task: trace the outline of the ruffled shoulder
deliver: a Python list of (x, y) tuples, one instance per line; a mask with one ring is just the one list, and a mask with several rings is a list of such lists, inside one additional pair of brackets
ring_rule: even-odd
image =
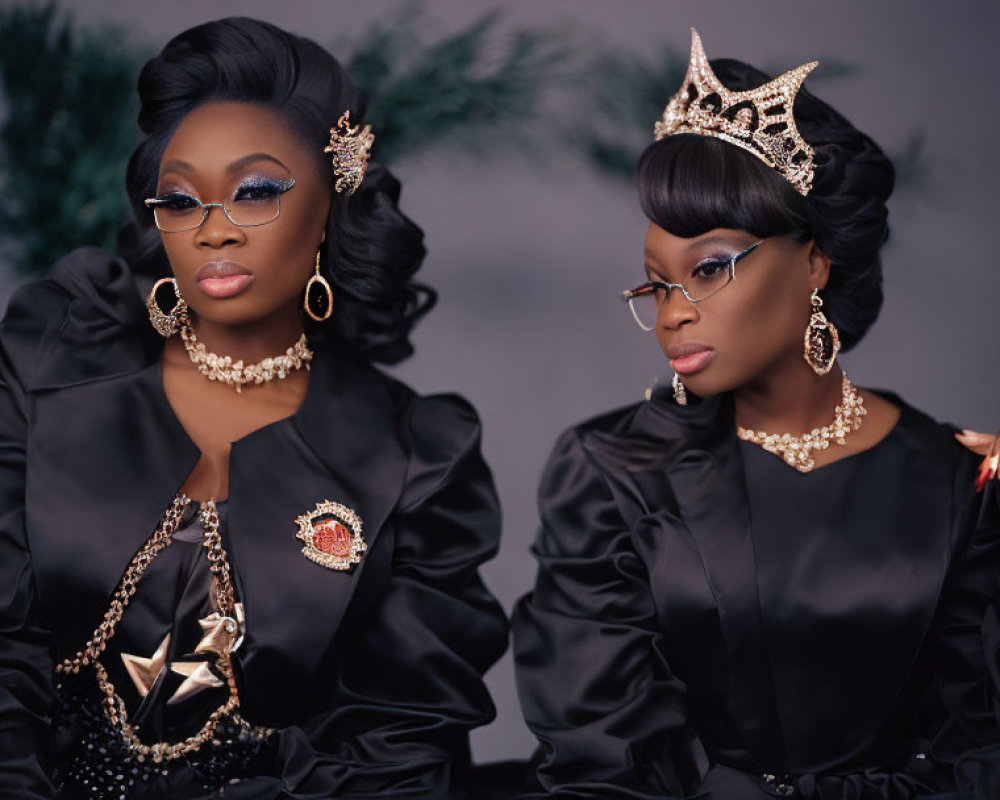
[(624, 470), (630, 472), (663, 469), (693, 456), (702, 457), (717, 450), (732, 435), (732, 398), (727, 394), (704, 399), (696, 398), (686, 406), (677, 406), (669, 392), (662, 389), (652, 393), (648, 400), (601, 415), (572, 428), (570, 434), (579, 438), (583, 447), (599, 462), (612, 471)]
[(465, 398), (455, 394), (441, 394), (422, 396), (411, 394), (408, 406), (408, 420), (407, 431), (411, 444), (442, 467), (450, 463), (453, 454), (470, 446), (478, 446), (481, 426), (477, 412)]
[(64, 387), (134, 371), (147, 365), (158, 356), (162, 344), (146, 320), (145, 308), (131, 272), (124, 261), (99, 248), (87, 247), (75, 250), (57, 262), (45, 278), (22, 286), (13, 294), (0, 327), (0, 342), (23, 386), (30, 391)]
[[(434, 517), (435, 536), (401, 537), (400, 545), (412, 545), (414, 557), (429, 562), (447, 563), (452, 559), (475, 553), (479, 559), (493, 557), (499, 545), (499, 508), (491, 473), (481, 454), (481, 425), (477, 413), (467, 400), (455, 394), (420, 396), (411, 393), (402, 432), (403, 444), (409, 455), (406, 478), (399, 505), (401, 512), (409, 516), (429, 514)], [(458, 519), (467, 522), (470, 515), (476, 516), (473, 524), (456, 524)]]

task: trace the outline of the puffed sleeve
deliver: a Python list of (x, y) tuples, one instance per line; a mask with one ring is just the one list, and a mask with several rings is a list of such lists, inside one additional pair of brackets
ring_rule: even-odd
[(14, 302), (0, 330), (0, 505), (0, 797), (28, 800), (54, 797), (54, 789), (43, 767), (42, 757), (48, 737), (49, 713), (53, 698), (54, 658), (51, 637), (38, 623), (31, 558), (25, 532), (24, 497), (26, 474), (25, 456), (27, 431), (26, 404), (22, 386), (11, 360), (11, 349), (19, 347), (24, 339), (18, 303)]
[(650, 590), (650, 576), (633, 547), (631, 536), (608, 482), (573, 430), (559, 440), (541, 481), (539, 495), (541, 526), (534, 549), (539, 566), (534, 592), (520, 601), (514, 614), (514, 638), (518, 688), (525, 719), (542, 744), (535, 789), (524, 798), (665, 800), (699, 792), (698, 797), (746, 799), (769, 797), (751, 777), (726, 768), (711, 768), (703, 746), (688, 724), (684, 685), (668, 664)]
[(293, 798), (446, 798), (452, 774), (468, 761), (468, 731), (492, 720), (495, 710), (483, 681), (483, 673), (504, 653), (507, 640), (507, 623), (503, 610), (479, 577), (478, 566), (496, 554), (499, 537), (499, 509), (491, 475), (479, 452), (480, 428), (475, 412), (467, 403), (451, 395), (414, 400), (404, 437), (409, 445), (410, 461), (406, 482), (395, 516), (391, 577), (373, 612), (354, 628), (345, 650), (332, 709), (299, 728), (284, 731), (281, 744), (285, 783)]
[(938, 615), (938, 647), (937, 668), (938, 690), (946, 711), (945, 722), (930, 744), (933, 759), (954, 765), (957, 782), (962, 788), (976, 792), (975, 797), (1000, 798), (1000, 598), (1000, 484), (992, 480), (981, 493), (971, 495), (959, 523), (966, 535), (943, 592)]

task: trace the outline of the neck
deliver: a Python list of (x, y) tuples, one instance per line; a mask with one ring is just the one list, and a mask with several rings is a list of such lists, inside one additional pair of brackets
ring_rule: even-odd
[(202, 319), (193, 319), (192, 328), (199, 341), (203, 343), (209, 352), (243, 361), (248, 364), (258, 362), (265, 358), (283, 354), (297, 341), (304, 331), (303, 323), (298, 308), (280, 310), (266, 318), (248, 323), (229, 325), (215, 323)]
[(776, 368), (733, 392), (736, 422), (743, 428), (771, 433), (801, 435), (828, 424), (833, 420), (835, 407), (841, 402), (843, 372), (837, 365), (825, 376), (817, 376), (800, 357), (783, 368)]

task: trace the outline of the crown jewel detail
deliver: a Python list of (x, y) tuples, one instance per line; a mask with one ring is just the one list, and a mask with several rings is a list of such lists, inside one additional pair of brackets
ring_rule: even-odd
[(691, 53), (687, 72), (680, 90), (672, 97), (654, 128), (654, 136), (657, 141), (671, 134), (693, 133), (722, 139), (751, 153), (786, 178), (802, 196), (806, 196), (811, 189), (813, 178), (813, 151), (798, 132), (792, 113), (795, 97), (805, 78), (819, 63), (813, 61), (798, 67), (755, 89), (737, 92), (728, 90), (712, 71), (698, 32), (692, 27)]
[(333, 171), (337, 179), (334, 187), (337, 192), (352, 195), (361, 184), (366, 171), (374, 136), (370, 125), (366, 124), (362, 129), (360, 125), (350, 126), (350, 111), (346, 110), (341, 116), (334, 127), (330, 128), (330, 143), (322, 152), (332, 154)]

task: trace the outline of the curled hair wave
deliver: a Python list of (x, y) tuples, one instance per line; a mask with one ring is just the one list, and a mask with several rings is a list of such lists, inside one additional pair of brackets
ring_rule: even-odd
[[(806, 198), (799, 195), (787, 180), (752, 154), (716, 138), (694, 134), (671, 135), (649, 145), (640, 158), (637, 173), (640, 204), (649, 220), (677, 236), (692, 237), (716, 228), (730, 228), (748, 231), (758, 237), (788, 236), (799, 242), (813, 241), (832, 261), (829, 283), (823, 292), (825, 313), (838, 328), (844, 350), (854, 347), (877, 318), (883, 300), (880, 250), (889, 235), (886, 202), (894, 187), (895, 169), (878, 145), (822, 100), (803, 88), (796, 97), (794, 115), (799, 132), (814, 150), (814, 184)], [(724, 86), (737, 91), (754, 88), (770, 81), (770, 76), (738, 60), (718, 59), (711, 64)]]
[(366, 360), (395, 364), (413, 352), (409, 337), (413, 325), (435, 303), (434, 291), (412, 280), (424, 257), (423, 231), (399, 210), (400, 183), (384, 166), (370, 160), (366, 177), (354, 195), (347, 197), (334, 191), (332, 167), (322, 151), (328, 140), (330, 128), (345, 110), (350, 110), (352, 122), (364, 120), (365, 98), (350, 82), (340, 64), (318, 44), (262, 21), (236, 17), (202, 24), (179, 34), (142, 68), (138, 84), (141, 105), (138, 121), (145, 137), (133, 153), (127, 167), (126, 184), (134, 215), (119, 237), (119, 250), (138, 272), (163, 276), (169, 267), (151, 214), (142, 201), (155, 194), (160, 160), (174, 129), (196, 107), (212, 102), (239, 102), (259, 105), (278, 112), (316, 156), (316, 165), (329, 175), (331, 202), (326, 239), (321, 251), (321, 270), (334, 289), (336, 313), (322, 326)]

